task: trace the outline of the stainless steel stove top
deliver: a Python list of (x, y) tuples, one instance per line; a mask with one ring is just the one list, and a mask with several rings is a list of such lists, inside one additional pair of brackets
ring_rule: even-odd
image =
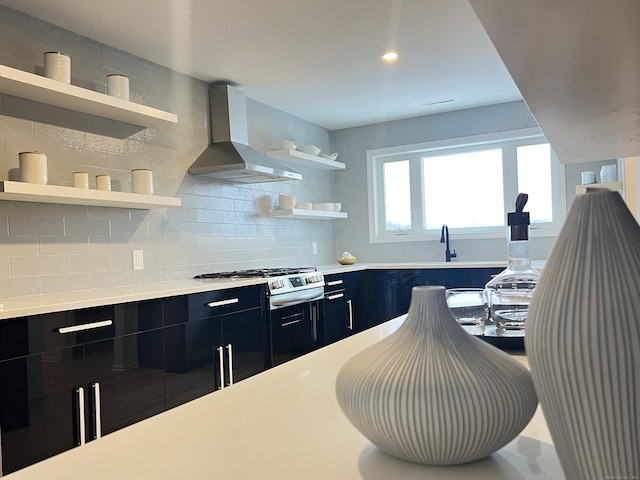
[(217, 272), (201, 274), (194, 277), (195, 278), (205, 279), (246, 278), (267, 278), (314, 272), (318, 271), (316, 267), (285, 267), (283, 268), (274, 268), (252, 269), (234, 271), (224, 272)]

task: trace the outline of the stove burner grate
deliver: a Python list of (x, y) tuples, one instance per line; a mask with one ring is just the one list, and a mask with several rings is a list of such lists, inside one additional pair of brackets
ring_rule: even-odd
[(197, 275), (193, 278), (200, 279), (218, 279), (249, 278), (261, 277), (264, 278), (287, 275), (318, 271), (316, 267), (285, 267), (283, 268), (274, 268), (252, 269), (224, 272), (220, 272), (208, 273)]

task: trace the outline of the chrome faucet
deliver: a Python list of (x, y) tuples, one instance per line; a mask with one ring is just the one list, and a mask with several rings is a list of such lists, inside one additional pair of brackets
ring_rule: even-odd
[(451, 262), (451, 259), (457, 257), (455, 250), (451, 251), (450, 248), (450, 243), (448, 226), (446, 224), (442, 226), (440, 243), (445, 243), (445, 256), (446, 262)]

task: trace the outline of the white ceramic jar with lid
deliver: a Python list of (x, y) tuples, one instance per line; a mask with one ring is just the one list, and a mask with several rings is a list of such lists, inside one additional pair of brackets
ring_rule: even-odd
[(71, 60), (69, 55), (65, 53), (56, 51), (52, 51), (44, 53), (44, 64), (45, 76), (48, 78), (70, 84), (71, 82)]
[(22, 182), (46, 185), (48, 181), (47, 162), (47, 158), (46, 154), (36, 151), (31, 152), (23, 152), (19, 153), (19, 165), (21, 180)]

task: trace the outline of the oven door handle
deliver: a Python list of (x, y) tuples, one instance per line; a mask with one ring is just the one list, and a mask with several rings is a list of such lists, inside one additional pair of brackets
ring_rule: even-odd
[(322, 299), (324, 294), (323, 292), (320, 293), (316, 292), (312, 292), (307, 294), (300, 294), (293, 297), (289, 297), (281, 299), (272, 297), (270, 302), (272, 306), (287, 306), (294, 305), (300, 303), (304, 301), (308, 301), (318, 299)]

